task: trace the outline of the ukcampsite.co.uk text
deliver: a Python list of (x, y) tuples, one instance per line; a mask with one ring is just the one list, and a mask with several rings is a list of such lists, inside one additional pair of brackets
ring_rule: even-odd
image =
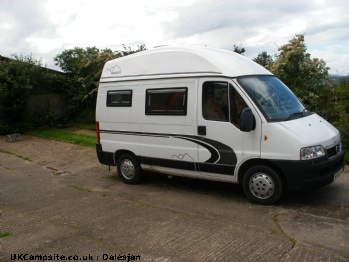
[(90, 255), (73, 255), (69, 256), (56, 254), (50, 255), (42, 255), (22, 254), (11, 254), (11, 260), (14, 261), (43, 261), (41, 262), (50, 261), (95, 261), (93, 260), (100, 261), (128, 261), (126, 262), (135, 261), (141, 261), (141, 259), (140, 255), (132, 255), (128, 254), (126, 255), (108, 254), (104, 254), (95, 256), (88, 254)]

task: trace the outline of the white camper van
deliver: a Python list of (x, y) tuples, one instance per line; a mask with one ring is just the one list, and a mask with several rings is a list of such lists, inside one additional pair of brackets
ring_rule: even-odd
[(242, 184), (246, 196), (252, 201), (263, 204), (271, 204), (276, 202), (286, 190), (291, 190), (318, 187), (332, 182), (342, 173), (344, 165), (344, 151), (338, 130), (318, 115), (307, 110), (284, 84), (267, 70), (250, 60), (233, 52), (205, 47), (160, 47), (110, 61), (105, 64), (100, 81), (96, 108), (97, 142), (96, 148), (99, 162), (106, 165), (116, 165), (119, 175), (124, 182), (130, 184), (138, 183), (142, 178), (142, 170), (148, 170), (176, 176), (181, 176)]

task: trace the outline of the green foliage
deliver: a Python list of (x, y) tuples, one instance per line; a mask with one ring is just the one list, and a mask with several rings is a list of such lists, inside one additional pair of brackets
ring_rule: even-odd
[[(122, 51), (113, 51), (109, 49), (99, 49), (95, 47), (89, 47), (85, 49), (77, 47), (73, 49), (65, 50), (54, 58), (56, 65), (60, 66), (65, 74), (54, 73), (43, 65), (42, 61), (31, 56), (14, 55), (12, 60), (0, 61), (0, 134), (7, 134), (13, 132), (21, 133), (27, 130), (39, 127), (55, 127), (59, 119), (50, 113), (35, 116), (29, 119), (26, 115), (26, 105), (29, 93), (43, 88), (48, 89), (62, 90), (70, 96), (70, 103), (69, 107), (70, 119), (79, 119), (79, 122), (94, 123), (96, 95), (97, 88), (104, 64), (109, 60), (146, 50), (145, 44), (134, 50), (124, 45)], [(293, 39), (279, 48), (280, 53), (273, 57), (263, 51), (253, 60), (265, 67), (281, 79), (302, 101), (309, 109), (318, 113), (336, 126), (341, 133), (343, 143), (348, 150), (349, 146), (349, 77), (334, 81), (329, 77), (328, 68), (322, 59), (312, 58), (306, 51), (304, 35), (296, 35)], [(234, 51), (243, 55), (246, 49), (241, 46), (234, 45)], [(94, 146), (94, 142), (87, 142)]]
[[(56, 65), (60, 66), (62, 70), (67, 73), (69, 83), (66, 91), (70, 97), (69, 113), (71, 117), (76, 117), (83, 112), (85, 108), (92, 109), (94, 103), (93, 98), (89, 99), (85, 99), (85, 97), (91, 90), (95, 88), (94, 84), (91, 85), (90, 79), (95, 77), (96, 71), (96, 63), (94, 63), (99, 56), (101, 51), (95, 47), (83, 49), (77, 47), (69, 50), (64, 50), (61, 54), (57, 55), (54, 59), (56, 61)], [(105, 54), (109, 54), (111, 59), (114, 58), (113, 53), (109, 50), (101, 50)]]
[(293, 39), (278, 49), (281, 52), (275, 56), (275, 61), (272, 61), (271, 57), (265, 52), (260, 53), (254, 60), (268, 69), (277, 76), (296, 94), (309, 110), (314, 111), (324, 117), (336, 127), (340, 131), (343, 142), (346, 148), (349, 148), (349, 81), (346, 77), (335, 81), (328, 74), (329, 69), (326, 64), (322, 59), (315, 58), (311, 58), (309, 53), (306, 52), (306, 47), (304, 39), (304, 35), (296, 35)]
[(347, 150), (349, 150), (349, 80), (343, 79), (338, 86), (334, 88), (333, 96), (331, 96), (332, 102), (332, 106), (328, 110), (333, 117), (333, 123), (338, 129), (341, 132), (342, 140)]
[(280, 53), (276, 55), (276, 59), (270, 68), (270, 71), (280, 78), (302, 101), (309, 109), (314, 110), (318, 109), (319, 103), (319, 89), (325, 87), (327, 84), (329, 74), (328, 73), (329, 68), (327, 67), (325, 62), (321, 59), (316, 58), (312, 59), (306, 51), (307, 50), (304, 39), (304, 35), (297, 35), (286, 44), (279, 48)]
[(95, 47), (89, 47), (85, 49), (76, 47), (73, 49), (65, 50), (54, 58), (56, 65), (60, 66), (62, 70), (68, 74), (70, 83), (67, 91), (71, 99), (71, 103), (69, 107), (71, 118), (82, 119), (88, 122), (94, 122), (95, 115), (94, 114), (97, 90), (100, 77), (105, 63), (110, 60), (137, 52), (146, 50), (145, 45), (138, 46), (138, 49), (134, 50), (123, 45), (124, 51), (113, 51), (110, 49), (103, 49), (101, 50)]
[(94, 131), (96, 130), (96, 124), (95, 122), (93, 123), (76, 122), (70, 122), (69, 125), (70, 127), (74, 127), (75, 128), (87, 130)]
[(49, 128), (56, 127), (62, 121), (56, 117), (49, 112), (46, 114), (42, 114), (34, 116), (29, 118), (27, 117), (23, 117), (20, 122), (11, 123), (11, 124), (5, 122), (0, 120), (0, 135), (6, 135), (12, 133), (24, 133), (29, 130), (32, 130), (38, 128)]
[(28, 130), (28, 123), (23, 121), (19, 124), (20, 123), (13, 124), (9, 124), (3, 121), (0, 121), (0, 135), (5, 135), (13, 133), (22, 133), (27, 130)]
[(28, 95), (34, 84), (34, 79), (29, 76), (33, 75), (37, 75), (37, 67), (32, 65), (41, 65), (41, 61), (37, 61), (31, 56), (26, 58), (21, 56), (19, 57), (15, 56), (16, 60), (0, 61), (0, 111), (2, 114), (2, 118), (5, 124), (11, 125), (20, 121), (23, 119)]
[(31, 119), (28, 119), (26, 112), (28, 97), (30, 93), (40, 89), (63, 89), (66, 85), (64, 75), (55, 73), (43, 66), (41, 59), (39, 60), (35, 59), (32, 55), (26, 56), (20, 55), (13, 55), (12, 59), (0, 61), (0, 130), (0, 134), (7, 134), (11, 132), (22, 132), (30, 128), (33, 124)]
[(48, 110), (47, 114), (33, 116), (29, 119), (26, 113), (28, 97), (30, 93), (49, 89), (60, 90), (68, 94), (70, 103), (68, 107), (68, 112), (71, 119), (78, 119), (82, 122), (89, 122), (94, 123), (95, 117), (95, 113), (96, 93), (100, 76), (105, 62), (112, 59), (141, 51), (146, 50), (145, 45), (138, 46), (138, 49), (134, 50), (124, 45), (122, 51), (113, 51), (109, 49), (100, 50), (95, 47), (83, 49), (77, 47), (73, 49), (64, 51), (55, 57), (56, 64), (60, 66), (66, 73), (60, 73), (47, 69), (40, 60), (35, 59), (32, 55), (28, 56), (23, 56), (13, 55), (13, 59), (0, 60), (0, 134), (7, 134), (13, 132), (23, 132), (29, 129), (41, 126), (48, 127), (56, 126), (60, 120)]
[(233, 51), (236, 53), (243, 55), (245, 52), (246, 51), (244, 47), (243, 48), (241, 43), (240, 46), (239, 46), (235, 44), (234, 44), (233, 48), (234, 47)]
[(269, 70), (273, 63), (273, 59), (271, 55), (268, 55), (268, 53), (264, 51), (260, 53), (259, 53), (257, 57), (253, 59), (253, 61), (263, 66)]
[(52, 139), (71, 143), (94, 148), (96, 144), (96, 137), (94, 136), (87, 135), (74, 133), (72, 130), (66, 129), (58, 129), (52, 128), (54, 129), (41, 129), (30, 131), (30, 134), (33, 135)]

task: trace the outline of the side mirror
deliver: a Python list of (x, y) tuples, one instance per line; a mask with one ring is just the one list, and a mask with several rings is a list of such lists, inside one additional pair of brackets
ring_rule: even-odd
[(250, 131), (255, 129), (255, 119), (254, 117), (251, 109), (247, 107), (243, 109), (240, 118), (240, 130), (244, 132), (250, 132)]

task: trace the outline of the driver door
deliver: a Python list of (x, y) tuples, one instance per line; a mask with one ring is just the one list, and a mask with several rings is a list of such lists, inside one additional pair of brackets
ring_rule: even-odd
[(255, 154), (260, 155), (260, 135), (256, 136), (257, 130), (249, 132), (244, 132), (240, 131), (240, 116), (243, 109), (249, 106), (234, 86), (232, 82), (225, 79), (220, 80), (207, 78), (208, 79), (201, 79), (199, 84), (198, 109), (198, 133), (201, 139), (198, 148), (198, 157), (199, 161), (198, 165), (200, 174), (214, 176), (220, 176), (225, 180), (236, 180), (235, 168), (243, 159), (247, 157), (246, 153), (252, 150), (256, 151)]

